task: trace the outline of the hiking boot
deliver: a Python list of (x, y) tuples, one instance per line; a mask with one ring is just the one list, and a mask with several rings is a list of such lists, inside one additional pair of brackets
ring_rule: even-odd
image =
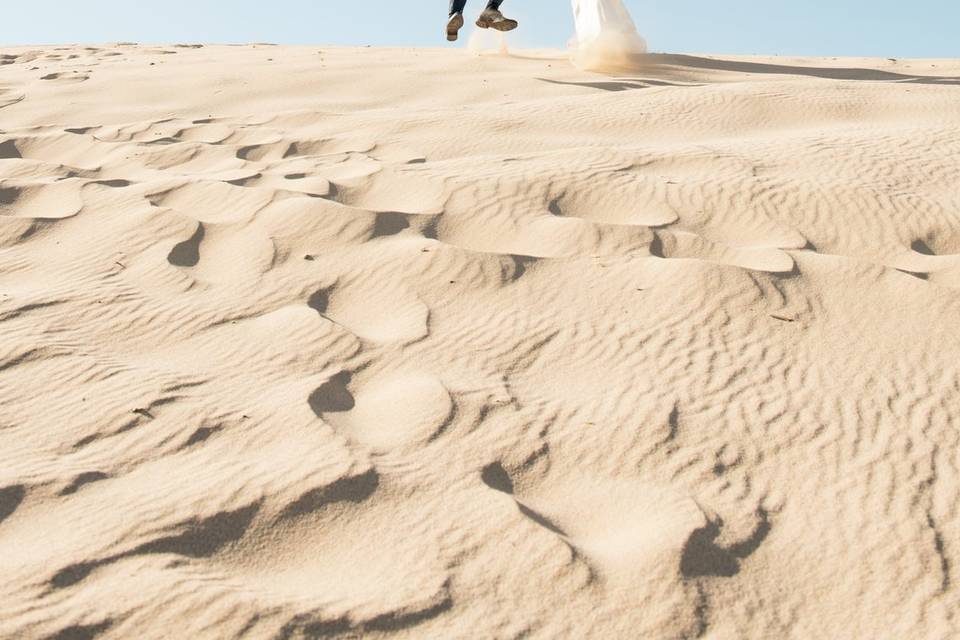
[(504, 32), (516, 29), (518, 25), (517, 21), (504, 17), (502, 13), (498, 10), (490, 9), (485, 9), (476, 22), (477, 26), (484, 29), (491, 28)]
[(463, 27), (464, 21), (463, 17), (461, 13), (455, 13), (449, 17), (447, 25), (447, 40), (452, 42), (457, 41), (459, 29)]

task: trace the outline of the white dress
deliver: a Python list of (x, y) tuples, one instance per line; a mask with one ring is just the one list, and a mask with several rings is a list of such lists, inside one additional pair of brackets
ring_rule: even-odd
[(601, 67), (608, 63), (616, 64), (626, 57), (646, 52), (646, 43), (640, 35), (629, 12), (621, 0), (572, 0), (577, 36), (575, 57), (582, 66), (593, 67)]

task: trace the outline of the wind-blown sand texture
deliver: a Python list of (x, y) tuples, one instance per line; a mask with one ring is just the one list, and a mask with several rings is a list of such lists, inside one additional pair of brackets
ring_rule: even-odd
[(960, 61), (648, 58), (644, 67), (615, 77), (577, 72), (559, 52), (526, 52), (508, 57), (428, 50), (119, 46), (3, 49), (0, 61), (0, 638), (949, 638), (959, 634), (960, 490)]

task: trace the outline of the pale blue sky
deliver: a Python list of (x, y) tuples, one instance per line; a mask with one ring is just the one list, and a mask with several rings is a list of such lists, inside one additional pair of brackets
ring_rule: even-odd
[[(0, 12), (0, 45), (122, 41), (157, 42), (269, 42), (297, 44), (448, 46), (442, 35), (447, 0), (131, 0), (8, 0)], [(655, 51), (694, 53), (718, 53), (840, 56), (867, 55), (890, 57), (960, 57), (960, 0), (720, 0), (626, 0), (639, 27)], [(568, 0), (506, 0), (503, 9), (521, 20), (521, 30), (510, 37), (512, 46), (563, 47), (573, 30)], [(470, 0), (469, 12), (479, 12), (485, 0)]]

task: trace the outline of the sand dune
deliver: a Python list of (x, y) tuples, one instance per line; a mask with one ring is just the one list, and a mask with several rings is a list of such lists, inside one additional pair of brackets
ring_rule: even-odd
[(960, 362), (960, 61), (775, 59), (650, 55), (611, 76), (578, 72), (560, 52), (527, 51), (508, 56), (434, 50), (117, 45), (4, 49), (0, 57), (0, 455), (0, 636), (12, 638), (947, 638), (958, 634)]

